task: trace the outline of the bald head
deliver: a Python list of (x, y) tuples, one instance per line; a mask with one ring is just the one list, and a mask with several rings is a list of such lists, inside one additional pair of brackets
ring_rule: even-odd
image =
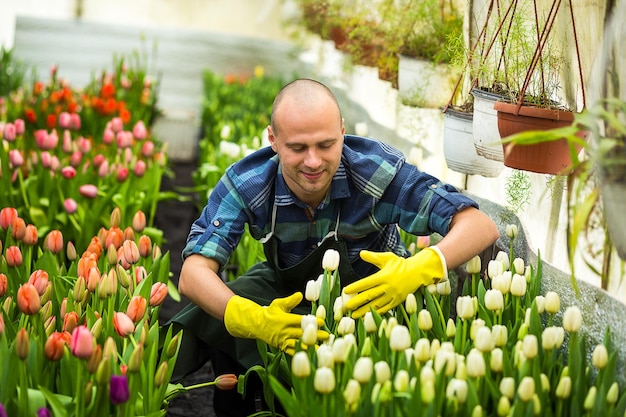
[(281, 117), (286, 116), (287, 110), (290, 112), (297, 112), (301, 114), (306, 114), (316, 109), (324, 107), (332, 106), (336, 109), (337, 121), (340, 125), (342, 122), (342, 117), (338, 102), (335, 96), (329, 88), (320, 82), (312, 79), (297, 79), (284, 86), (275, 97), (273, 104), (270, 124), (275, 134), (279, 133), (278, 132)]

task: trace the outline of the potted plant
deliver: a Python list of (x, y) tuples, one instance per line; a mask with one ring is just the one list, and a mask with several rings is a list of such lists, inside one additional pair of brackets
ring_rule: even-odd
[[(554, 65), (561, 60), (553, 60), (551, 55), (544, 55), (544, 49), (547, 43), (561, 4), (555, 0), (543, 26), (536, 23), (537, 43), (528, 68), (519, 90), (509, 90), (510, 99), (495, 102), (494, 108), (497, 112), (499, 134), (503, 138), (525, 130), (544, 130), (571, 125), (574, 119), (574, 113), (566, 106), (555, 101), (554, 91), (558, 85), (558, 66)], [(506, 141), (503, 142), (504, 162), (506, 166), (540, 173), (561, 174), (571, 166), (571, 159), (567, 140), (563, 140), (537, 143), (533, 146), (519, 146)], [(575, 41), (581, 87), (583, 91), (583, 108), (585, 105), (584, 86), (577, 39)], [(539, 23), (539, 15), (535, 6), (535, 21)], [(584, 138), (587, 133), (581, 130), (578, 135)], [(572, 12), (572, 27), (576, 28)], [(573, 32), (576, 39), (576, 32), (574, 28)]]

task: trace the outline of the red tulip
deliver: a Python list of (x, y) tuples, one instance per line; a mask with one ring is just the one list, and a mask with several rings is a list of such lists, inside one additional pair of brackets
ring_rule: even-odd
[(18, 217), (18, 213), (16, 209), (12, 207), (4, 207), (0, 212), (0, 227), (6, 231), (12, 224), (14, 220)]
[(40, 296), (35, 286), (29, 283), (24, 283), (26, 284), (21, 285), (17, 293), (17, 301), (18, 307), (24, 314), (28, 315), (32, 315), (38, 313), (41, 308), (41, 301)]
[(6, 259), (8, 267), (18, 267), (22, 265), (23, 261), (22, 254), (20, 248), (16, 246), (11, 246), (6, 249)]
[(68, 345), (69, 339), (69, 334), (61, 332), (53, 332), (46, 341), (44, 348), (44, 354), (47, 359), (53, 361), (59, 361), (63, 357), (65, 350), (65, 346)]
[(79, 358), (84, 359), (88, 359), (92, 355), (94, 348), (94, 339), (92, 334), (86, 326), (82, 325), (77, 327), (73, 330), (71, 339), (70, 344), (71, 351), (73, 355)]
[(133, 320), (126, 314), (122, 312), (115, 312), (113, 317), (113, 321), (114, 327), (116, 331), (121, 337), (125, 337), (129, 335), (135, 331)]
[(150, 306), (157, 306), (163, 303), (164, 300), (168, 293), (167, 285), (161, 282), (157, 282), (152, 285), (150, 297), (150, 303), (149, 301)]
[(63, 240), (63, 236), (60, 230), (51, 230), (45, 239), (45, 245), (51, 252), (55, 254), (60, 253), (63, 249), (64, 244)]
[(24, 244), (31, 246), (37, 245), (38, 241), (38, 232), (37, 227), (31, 224), (30, 224), (26, 226), (25, 234), (23, 240)]
[(138, 295), (134, 295), (130, 300), (126, 310), (126, 314), (132, 321), (136, 323), (140, 321), (144, 316), (146, 312), (147, 308), (147, 302), (145, 298)]
[(39, 295), (42, 296), (46, 290), (49, 280), (49, 276), (47, 271), (39, 269), (32, 272), (29, 278), (28, 283), (33, 285), (36, 289)]
[(127, 179), (129, 175), (129, 171), (128, 168), (124, 167), (120, 167), (117, 169), (117, 173), (116, 178), (118, 182), (123, 182)]

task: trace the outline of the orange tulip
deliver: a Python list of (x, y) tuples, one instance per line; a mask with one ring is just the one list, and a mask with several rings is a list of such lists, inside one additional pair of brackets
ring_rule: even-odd
[(228, 390), (232, 389), (236, 387), (238, 383), (238, 377), (233, 374), (223, 374), (216, 377), (215, 382), (217, 388), (221, 390)]
[(147, 300), (143, 297), (138, 295), (134, 295), (131, 299), (127, 307), (126, 314), (132, 321), (136, 323), (140, 321), (144, 316), (146, 312), (147, 308)]
[(19, 241), (23, 240), (24, 237), (26, 233), (26, 225), (24, 219), (17, 217), (17, 219), (16, 217), (11, 225), (13, 238)]
[(123, 244), (123, 252), (124, 258), (130, 265), (134, 264), (138, 262), (140, 257), (139, 250), (134, 240), (126, 240)]
[(149, 236), (145, 235), (141, 235), (139, 239), (139, 252), (140, 256), (144, 258), (148, 258), (150, 256), (152, 249), (152, 244), (151, 239)]
[(19, 359), (24, 360), (28, 358), (29, 352), (29, 337), (28, 333), (26, 329), (22, 327), (18, 332), (15, 341), (15, 352)]
[(133, 320), (129, 316), (122, 312), (115, 312), (113, 317), (113, 321), (114, 327), (116, 331), (121, 337), (125, 337), (129, 335), (135, 331)]
[(38, 242), (38, 232), (37, 227), (31, 224), (30, 224), (26, 226), (25, 234), (23, 240), (24, 244), (32, 246), (36, 245)]
[(45, 239), (45, 245), (52, 253), (56, 254), (60, 253), (63, 249), (64, 245), (62, 232), (58, 230), (51, 230)]
[(69, 339), (67, 333), (57, 332), (53, 332), (50, 336), (46, 341), (44, 348), (44, 352), (45, 356), (48, 360), (55, 361), (59, 361), (63, 356), (65, 350), (65, 346), (68, 345)]
[(116, 250), (122, 245), (123, 239), (123, 234), (122, 230), (118, 227), (113, 227), (106, 233), (105, 248), (109, 248), (112, 244)]
[(135, 240), (135, 233), (132, 227), (126, 227), (124, 230), (123, 234), (123, 238), (125, 241), (128, 240)]
[(150, 306), (157, 306), (163, 303), (164, 300), (168, 293), (167, 285), (161, 282), (157, 282), (153, 284), (151, 289), (150, 300)]
[(134, 270), (135, 278), (135, 283), (138, 285), (142, 280), (146, 278), (148, 274), (144, 266), (136, 266)]
[(8, 285), (8, 279), (6, 275), (2, 273), (0, 273), (0, 297), (3, 297), (6, 293)]
[(6, 230), (12, 225), (14, 220), (18, 217), (18, 213), (16, 209), (12, 207), (4, 207), (0, 212), (0, 227), (4, 230)]
[(8, 267), (18, 267), (22, 265), (23, 261), (22, 254), (20, 248), (16, 246), (11, 246), (6, 249), (6, 259)]
[(78, 325), (79, 319), (78, 313), (74, 311), (69, 311), (64, 315), (63, 320), (63, 331), (70, 333), (71, 333), (75, 330)]
[(19, 309), (26, 315), (32, 315), (38, 313), (41, 308), (41, 300), (39, 295), (35, 286), (29, 283), (25, 283), (18, 289), (17, 296), (17, 301)]
[(109, 225), (111, 229), (115, 228), (119, 228), (121, 219), (121, 211), (119, 207), (115, 207), (112, 211), (110, 218), (110, 223)]

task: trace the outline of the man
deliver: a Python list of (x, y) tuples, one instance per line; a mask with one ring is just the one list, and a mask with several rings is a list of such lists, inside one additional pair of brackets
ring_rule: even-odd
[[(311, 309), (301, 301), (306, 282), (319, 276), (324, 252), (332, 247), (342, 254), (339, 269), (342, 286), (353, 296), (347, 306), (354, 317), (360, 317), (371, 308), (383, 313), (403, 302), (407, 295), (422, 286), (447, 278), (447, 268), (457, 267), (492, 244), (498, 237), (497, 227), (470, 199), (406, 162), (401, 153), (385, 144), (371, 139), (345, 135), (344, 123), (336, 98), (326, 86), (314, 80), (298, 79), (283, 87), (274, 100), (268, 135), (271, 146), (258, 151), (230, 167), (215, 188), (203, 212), (190, 229), (178, 289), (194, 303), (172, 320), (186, 328), (178, 366), (183, 374), (207, 359), (209, 351), (216, 372), (242, 372), (259, 361), (255, 338), (290, 353), (302, 333), (299, 319)], [(253, 237), (263, 241), (267, 262), (256, 266), (234, 281), (224, 283), (219, 274), (239, 241), (247, 223)], [(418, 236), (438, 232), (444, 237), (437, 245), (410, 257), (399, 236), (398, 227)], [(219, 368), (224, 362), (239, 369)], [(329, 335), (320, 330), (317, 337), (322, 340)], [(221, 401), (216, 392), (216, 413)]]

